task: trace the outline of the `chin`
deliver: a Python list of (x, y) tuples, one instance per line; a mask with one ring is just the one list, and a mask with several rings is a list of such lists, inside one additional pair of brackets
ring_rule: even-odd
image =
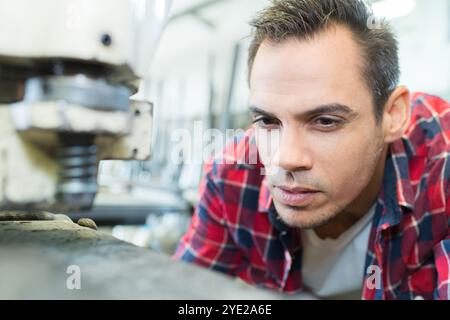
[(319, 227), (328, 223), (336, 214), (333, 210), (315, 209), (314, 210), (305, 208), (293, 207), (278, 203), (274, 202), (275, 207), (282, 221), (287, 225), (291, 227), (305, 229), (310, 229)]

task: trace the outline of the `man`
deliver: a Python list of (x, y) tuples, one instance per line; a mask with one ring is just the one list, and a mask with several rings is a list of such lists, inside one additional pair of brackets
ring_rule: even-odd
[[(399, 66), (396, 40), (385, 21), (370, 24), (373, 19), (367, 6), (359, 0), (278, 0), (260, 13), (252, 22), (255, 32), (249, 51), (250, 108), (255, 123), (244, 137), (225, 149), (225, 158), (235, 157), (235, 164), (218, 159), (205, 165), (205, 174), (200, 188), (201, 198), (190, 227), (180, 244), (174, 257), (239, 277), (252, 284), (289, 293), (307, 291), (322, 298), (405, 299), (448, 299), (450, 295), (450, 187), (450, 105), (442, 99), (425, 94), (410, 94), (406, 87), (398, 86)], [(259, 155), (257, 164), (244, 164), (238, 160), (251, 152), (254, 143)]]

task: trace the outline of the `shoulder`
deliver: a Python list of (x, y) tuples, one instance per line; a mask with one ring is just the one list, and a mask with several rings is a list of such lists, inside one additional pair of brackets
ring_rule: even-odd
[(449, 180), (450, 170), (450, 103), (447, 101), (436, 96), (423, 93), (413, 93), (411, 101), (411, 121), (403, 139), (407, 146), (410, 157), (414, 159), (416, 163), (421, 163), (425, 173), (429, 170), (439, 168), (440, 174), (439, 178), (443, 180)]
[(200, 213), (203, 207), (207, 209), (207, 214), (224, 224), (228, 221), (232, 221), (234, 225), (238, 225), (237, 220), (242, 218), (242, 212), (253, 212), (257, 210), (260, 191), (264, 176), (261, 172), (262, 166), (257, 157), (256, 145), (253, 136), (252, 131), (248, 130), (232, 137), (232, 139), (215, 156), (210, 158), (204, 165), (203, 178), (200, 187)]
[(220, 150), (207, 161), (204, 166), (204, 174), (208, 175), (210, 179), (219, 184), (227, 183), (237, 185), (244, 184), (254, 184), (258, 185), (260, 182), (258, 178), (261, 176), (260, 172), (263, 166), (260, 162), (255, 141), (253, 130), (249, 130), (240, 132), (230, 138), (227, 142), (224, 148)]
[(449, 150), (450, 140), (450, 103), (442, 98), (424, 93), (418, 92), (411, 95), (411, 111), (410, 124), (405, 135), (410, 142), (412, 147), (417, 155), (430, 158), (438, 156), (441, 153)]
[(428, 193), (440, 204), (439, 207), (447, 206), (446, 202), (449, 200), (450, 178), (450, 103), (439, 97), (419, 92), (412, 94), (411, 105), (411, 122), (404, 138), (411, 153), (410, 158), (410, 170), (413, 183), (428, 189)]

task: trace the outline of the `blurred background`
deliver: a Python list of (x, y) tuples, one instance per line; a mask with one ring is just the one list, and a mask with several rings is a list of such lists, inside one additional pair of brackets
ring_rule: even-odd
[[(136, 97), (154, 102), (153, 158), (145, 162), (102, 161), (99, 170), (99, 180), (100, 190), (93, 209), (88, 213), (72, 213), (71, 218), (92, 217), (102, 229), (123, 240), (169, 254), (173, 253), (180, 238), (187, 228), (194, 208), (198, 200), (198, 185), (200, 181), (204, 148), (211, 140), (202, 133), (213, 127), (223, 133), (227, 129), (244, 129), (249, 126), (247, 73), (246, 60), (251, 31), (248, 22), (256, 12), (267, 6), (269, 0), (174, 0), (170, 18), (155, 56), (149, 78), (144, 80)], [(401, 83), (409, 86), (412, 91), (422, 91), (450, 99), (450, 0), (383, 0), (370, 2), (376, 14), (390, 19), (400, 43)]]

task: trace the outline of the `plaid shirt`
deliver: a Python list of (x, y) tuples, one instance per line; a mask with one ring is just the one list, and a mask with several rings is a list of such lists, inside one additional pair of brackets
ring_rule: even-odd
[[(383, 186), (379, 194), (368, 244), (362, 294), (362, 299), (413, 299), (420, 296), (426, 299), (450, 299), (450, 185), (450, 106), (448, 102), (426, 94), (417, 93), (412, 96), (411, 123), (403, 138), (390, 145), (390, 150), (386, 163)], [(249, 148), (254, 142), (251, 129), (245, 135), (225, 148), (226, 164), (216, 160), (205, 164), (204, 176), (200, 186), (201, 199), (197, 207), (189, 229), (180, 242), (174, 257), (241, 278), (248, 283), (289, 293), (302, 292), (302, 245), (299, 233), (287, 226), (278, 218), (266, 182), (266, 176), (261, 174), (262, 165), (259, 160), (253, 165), (245, 164), (239, 158), (248, 156), (256, 148)], [(373, 274), (367, 268), (381, 270), (379, 285), (374, 287)]]

